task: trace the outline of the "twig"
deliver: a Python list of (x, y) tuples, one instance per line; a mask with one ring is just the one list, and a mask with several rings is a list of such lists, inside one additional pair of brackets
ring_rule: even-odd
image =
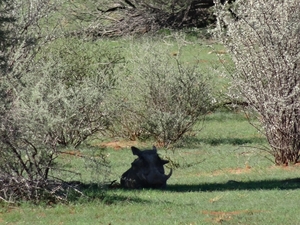
[(11, 204), (16, 203), (11, 201), (6, 200), (0, 196), (0, 199), (5, 202)]

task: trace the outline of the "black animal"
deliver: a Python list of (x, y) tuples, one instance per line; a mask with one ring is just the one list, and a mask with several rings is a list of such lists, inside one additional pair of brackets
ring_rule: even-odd
[(164, 173), (164, 169), (163, 165), (167, 164), (170, 161), (161, 159), (157, 153), (157, 149), (154, 145), (153, 148), (154, 149), (141, 151), (141, 150), (133, 146), (131, 148), (133, 155), (137, 155), (139, 157), (131, 163), (131, 168), (126, 171), (121, 178), (121, 186), (124, 188), (134, 189), (147, 188), (166, 188), (166, 181), (171, 177), (172, 173), (172, 168), (167, 176)]

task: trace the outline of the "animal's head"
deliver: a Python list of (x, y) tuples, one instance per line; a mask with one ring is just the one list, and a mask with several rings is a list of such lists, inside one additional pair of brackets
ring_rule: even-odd
[(133, 154), (139, 157), (133, 161), (130, 169), (123, 174), (121, 179), (121, 183), (123, 187), (132, 188), (163, 188), (166, 186), (166, 182), (172, 174), (172, 169), (168, 175), (164, 175), (164, 165), (168, 163), (169, 161), (161, 159), (157, 153), (157, 149), (154, 145), (153, 148), (154, 149), (141, 151), (141, 150), (133, 146), (131, 149)]

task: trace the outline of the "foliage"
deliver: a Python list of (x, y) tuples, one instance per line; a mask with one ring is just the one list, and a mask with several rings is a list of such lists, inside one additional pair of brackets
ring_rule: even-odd
[[(6, 45), (5, 59), (7, 63), (2, 72), (1, 83), (1, 94), (3, 98), (1, 104), (0, 150), (0, 198), (6, 201), (26, 200), (39, 201), (43, 199), (66, 200), (70, 189), (76, 190), (76, 185), (68, 183), (65, 178), (67, 172), (72, 177), (79, 178), (80, 172), (72, 170), (58, 159), (63, 150), (63, 147), (76, 148), (88, 137), (106, 128), (111, 117), (115, 113), (107, 107), (104, 99), (115, 84), (116, 80), (114, 71), (116, 63), (121, 59), (117, 54), (111, 53), (105, 43), (92, 45), (85, 41), (70, 39), (59, 38), (60, 33), (54, 29), (44, 26), (53, 11), (57, 6), (54, 1), (39, 1), (33, 0), (26, 2), (17, 0), (11, 3), (13, 7), (10, 15), (16, 20), (3, 25), (8, 31), (10, 43)], [(81, 158), (88, 161), (90, 171), (97, 168), (96, 172), (104, 177), (108, 166), (102, 153), (96, 157), (92, 154)], [(59, 27), (59, 17), (56, 25)]]
[(244, 99), (257, 114), (269, 143), (271, 148), (270, 152), (274, 156), (276, 164), (285, 164), (298, 162), (300, 155), (300, 120), (299, 113), (300, 103), (299, 99), (300, 91), (299, 86), (300, 82), (299, 69), (300, 56), (299, 52), (300, 46), (300, 37), (299, 33), (300, 27), (300, 3), (297, 1), (269, 1), (237, 1), (231, 6), (222, 6), (220, 3), (217, 7), (218, 25), (217, 33), (232, 55), (236, 68), (236, 72), (232, 74), (234, 81), (234, 87), (238, 93), (235, 97)]
[(67, 17), (77, 19), (83, 20), (90, 23), (92, 20), (92, 25), (84, 27), (84, 28), (70, 33), (73, 35), (87, 35), (96, 38), (100, 36), (113, 37), (131, 35), (139, 35), (147, 33), (154, 33), (159, 30), (164, 28), (171, 29), (196, 28), (202, 28), (216, 21), (210, 8), (213, 4), (213, 0), (192, 0), (186, 1), (182, 0), (178, 1), (172, 0), (163, 0), (165, 1), (157, 0), (147, 1), (143, 0), (101, 1), (84, 1), (78, 0), (72, 2), (70, 9), (66, 9), (71, 13), (67, 13)]
[(2, 0), (0, 0), (0, 28), (0, 41), (1, 45), (0, 46), (1, 50), (0, 57), (0, 63), (1, 69), (5, 68), (7, 65), (6, 66), (5, 53), (4, 55), (5, 50), (9, 45), (9, 43), (7, 39), (8, 35), (8, 31), (4, 28), (4, 24), (7, 23), (12, 23), (14, 20), (14, 18), (8, 13), (11, 9), (11, 4), (8, 3), (8, 1)]
[(154, 0), (150, 1), (140, 0), (136, 0), (132, 2), (134, 2), (137, 6), (145, 8), (149, 12), (157, 12), (156, 19), (160, 22), (161, 26), (175, 29), (187, 27), (203, 27), (208, 25), (214, 21), (213, 14), (207, 9), (215, 4), (214, 3), (213, 0), (187, 0), (189, 1), (183, 0)]
[(118, 118), (111, 131), (114, 135), (125, 136), (131, 139), (146, 139), (151, 138), (155, 140), (158, 145), (167, 146), (174, 143), (180, 139), (191, 130), (196, 123), (203, 120), (208, 111), (211, 109), (212, 99), (208, 77), (202, 74), (200, 68), (193, 65), (190, 66), (182, 62), (174, 56), (172, 56), (164, 50), (158, 48), (153, 42), (144, 43), (135, 50), (131, 52), (132, 56), (132, 60), (128, 65), (129, 72), (127, 76), (122, 79), (122, 88), (116, 96), (123, 102), (124, 109), (118, 114)]

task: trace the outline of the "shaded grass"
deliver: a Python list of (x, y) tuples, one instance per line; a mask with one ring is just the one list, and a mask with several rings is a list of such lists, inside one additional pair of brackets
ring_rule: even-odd
[(300, 189), (300, 178), (289, 178), (287, 179), (281, 179), (266, 180), (248, 181), (240, 181), (230, 180), (225, 183), (204, 183), (190, 185), (182, 184), (176, 184), (168, 186), (168, 191), (175, 192), (218, 192), (244, 190), (248, 191), (265, 190), (295, 190)]

